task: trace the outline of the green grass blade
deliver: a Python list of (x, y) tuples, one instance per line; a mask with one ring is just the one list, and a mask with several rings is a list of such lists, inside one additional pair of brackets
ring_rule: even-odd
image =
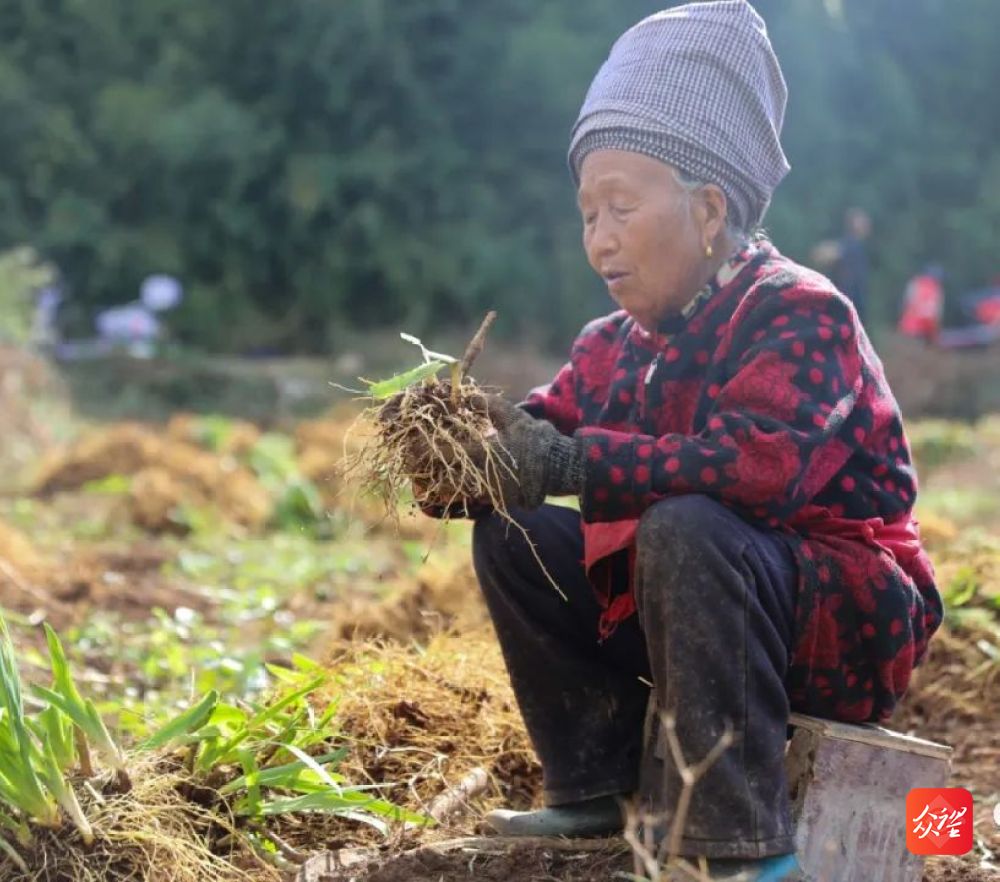
[(0, 828), (6, 829), (14, 835), (20, 845), (28, 846), (32, 841), (32, 835), (30, 829), (26, 823), (19, 819), (16, 819), (3, 811), (0, 811)]
[(207, 694), (196, 704), (168, 723), (140, 744), (138, 749), (142, 751), (148, 751), (161, 748), (181, 737), (195, 732), (206, 724), (217, 706), (219, 699), (219, 694), (213, 690)]
[(16, 850), (6, 839), (3, 835), (0, 835), (0, 851), (6, 854), (17, 867), (26, 877), (31, 875), (28, 866), (20, 855)]
[(97, 749), (102, 752), (114, 769), (126, 770), (127, 764), (123, 750), (112, 737), (103, 719), (98, 712), (92, 700), (86, 699), (84, 705), (84, 710), (90, 721), (90, 730), (93, 734), (91, 740)]
[(44, 789), (36, 771), (34, 760), (38, 754), (38, 749), (27, 725), (24, 710), (20, 675), (13, 650), (13, 645), (5, 618), (0, 613), (0, 706), (3, 710), (4, 733), (2, 739), (4, 758), (3, 775), (0, 779), (0, 794), (6, 802), (47, 826), (55, 826), (58, 822), (58, 805)]
[(428, 817), (407, 811), (386, 801), (347, 791), (335, 792), (329, 790), (293, 797), (268, 800), (259, 807), (263, 817), (304, 812), (324, 812), (347, 817), (369, 824), (386, 833), (387, 829), (382, 817), (395, 821), (428, 824), (434, 823)]
[(244, 773), (243, 777), (247, 793), (244, 802), (246, 806), (246, 813), (252, 817), (259, 817), (262, 802), (260, 780), (260, 771), (252, 751), (248, 750), (239, 750), (239, 759)]
[[(346, 798), (341, 793), (326, 790), (293, 797), (285, 797), (268, 800), (260, 805), (260, 813), (265, 816), (271, 816), (309, 811), (340, 813), (357, 810), (358, 806)], [(239, 812), (244, 815), (245, 810)]]
[[(295, 789), (297, 776), (304, 770), (308, 768), (307, 764), (301, 761), (258, 770), (258, 781), (261, 786)], [(349, 753), (346, 747), (322, 756), (313, 758), (314, 762), (323, 765), (330, 763), (338, 763)], [(224, 796), (237, 792), (246, 786), (245, 776), (241, 776), (218, 789), (219, 794)]]
[(94, 840), (93, 830), (82, 809), (71, 786), (66, 779), (51, 746), (46, 744), (44, 754), (44, 763), (42, 771), (46, 785), (79, 832), (85, 844), (89, 846)]
[(254, 715), (247, 723), (248, 728), (253, 729), (258, 727), (280, 715), (286, 708), (323, 686), (329, 679), (328, 675), (324, 674), (309, 681), (306, 685), (283, 696)]
[[(114, 769), (122, 771), (125, 767), (124, 753), (111, 736), (92, 702), (83, 698), (76, 687), (63, 646), (57, 634), (48, 624), (44, 623), (54, 683), (52, 690), (46, 690), (46, 700), (54, 704), (52, 696), (57, 694), (63, 700), (56, 705), (79, 726), (91, 743), (105, 758)], [(39, 696), (43, 687), (33, 687), (35, 694)]]
[(126, 765), (124, 754), (112, 738), (92, 702), (87, 700), (77, 704), (59, 692), (34, 684), (31, 691), (37, 696), (43, 699), (66, 715), (82, 730), (93, 747), (98, 750), (115, 770), (125, 769)]
[(55, 756), (61, 769), (66, 770), (72, 767), (76, 760), (76, 748), (73, 737), (73, 723), (55, 707), (50, 705), (37, 715), (36, 719), (30, 721), (33, 730), (41, 743), (51, 745)]
[(54, 683), (54, 689), (65, 697), (68, 701), (79, 705), (83, 705), (83, 699), (76, 687), (71, 674), (69, 664), (61, 641), (56, 633), (48, 623), (43, 623), (49, 654)]
[[(325, 674), (309, 681), (306, 685), (283, 696), (272, 704), (261, 709), (245, 722), (242, 728), (238, 730), (224, 743), (214, 750), (204, 752), (198, 763), (199, 771), (208, 771), (217, 764), (237, 761), (235, 750), (245, 741), (256, 735), (267, 723), (277, 720), (287, 708), (328, 682), (329, 676)], [(271, 739), (271, 733), (264, 732), (268, 738)]]
[(329, 785), (329, 787), (339, 793), (343, 789), (339, 783), (333, 779), (327, 771), (314, 759), (293, 744), (286, 744), (285, 748), (295, 756), (310, 769), (323, 781)]
[(37, 821), (44, 826), (53, 827), (58, 826), (59, 820), (58, 804), (50, 796), (41, 789), (41, 785), (36, 776), (32, 775), (22, 779), (9, 777), (0, 778), (0, 800), (6, 805)]

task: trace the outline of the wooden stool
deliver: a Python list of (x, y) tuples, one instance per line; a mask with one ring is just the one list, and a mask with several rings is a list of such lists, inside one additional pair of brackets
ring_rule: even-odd
[(790, 723), (794, 730), (786, 756), (799, 861), (812, 882), (921, 882), (924, 858), (911, 854), (906, 847), (905, 799), (911, 788), (946, 786), (950, 774), (951, 748), (870, 725), (852, 725), (792, 713)]

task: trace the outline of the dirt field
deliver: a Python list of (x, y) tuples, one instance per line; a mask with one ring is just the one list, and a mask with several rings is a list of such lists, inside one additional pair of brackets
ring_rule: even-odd
[[(141, 730), (141, 719), (172, 707), (180, 694), (212, 688), (237, 696), (260, 690), (263, 665), (304, 653), (337, 673), (329, 694), (350, 750), (339, 771), (349, 780), (379, 784), (396, 803), (421, 812), (477, 767), (486, 770), (489, 784), (453, 818), (432, 830), (394, 830), (387, 841), (374, 830), (340, 818), (282, 828), (283, 839), (303, 855), (341, 849), (376, 849), (349, 869), (324, 871), (311, 882), (455, 882), (468, 879), (602, 882), (633, 869), (632, 856), (616, 842), (582, 850), (541, 847), (432, 845), (480, 835), (482, 812), (503, 803), (523, 808), (538, 803), (540, 773), (525, 737), (468, 561), (468, 528), (406, 515), (397, 533), (372, 504), (358, 501), (335, 478), (347, 421), (343, 415), (298, 425), (260, 445), (260, 431), (254, 426), (177, 418), (168, 426), (108, 425), (82, 436), (72, 448), (56, 448), (31, 413), (5, 467), (18, 469), (17, 489), (0, 498), (0, 593), (29, 674), (41, 642), (38, 621), (48, 620), (65, 635), (80, 680), (125, 734)], [(991, 816), (1000, 797), (1000, 500), (1000, 434), (995, 419), (972, 428), (949, 424), (916, 427), (926, 499), (920, 510), (942, 585), (954, 608), (892, 727), (954, 747), (954, 785), (970, 789), (977, 801), (976, 847), (967, 857), (929, 863), (925, 882), (1000, 880), (1000, 833)], [(309, 506), (317, 503), (302, 487), (317, 489), (320, 517)]]

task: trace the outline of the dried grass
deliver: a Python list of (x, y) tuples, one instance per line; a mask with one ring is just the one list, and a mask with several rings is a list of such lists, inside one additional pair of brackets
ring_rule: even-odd
[(471, 562), (432, 559), (421, 568), (416, 580), (403, 576), (389, 584), (382, 598), (374, 602), (368, 598), (347, 597), (338, 605), (329, 631), (337, 640), (395, 640), (403, 643), (424, 642), (433, 635), (452, 630), (462, 633), (480, 629), (489, 623), (489, 617), (479, 592)]
[(43, 577), (50, 569), (51, 565), (25, 534), (0, 520), (0, 560), (4, 561), (21, 576), (29, 580), (37, 580)]
[(16, 868), (8, 857), (0, 857), (0, 882), (184, 882), (277, 882), (284, 877), (274, 868), (263, 863), (244, 847), (236, 850), (221, 845), (236, 827), (215, 809), (209, 810), (182, 796), (185, 773), (165, 767), (161, 760), (150, 757), (134, 760), (131, 770), (134, 787), (128, 794), (102, 793), (99, 784), (93, 792), (80, 789), (81, 803), (96, 833), (94, 845), (85, 847), (74, 830), (67, 828), (38, 834), (32, 848), (21, 853), (30, 870), (29, 876)]
[[(213, 451), (220, 455), (240, 457), (249, 453), (260, 438), (262, 432), (255, 424), (244, 420), (232, 419), (226, 421), (226, 429)], [(175, 413), (168, 421), (166, 427), (167, 438), (198, 446), (203, 446), (204, 419), (197, 414), (185, 413)]]
[(136, 423), (123, 423), (89, 433), (67, 448), (51, 452), (40, 462), (33, 490), (39, 495), (79, 489), (89, 482), (115, 475), (134, 476), (128, 500), (130, 513), (137, 524), (151, 530), (171, 529), (175, 526), (171, 515), (181, 502), (196, 507), (213, 507), (227, 520), (250, 529), (261, 529), (270, 517), (272, 503), (269, 495), (250, 470), (240, 465), (231, 456), (214, 454), (188, 443), (161, 436), (153, 429)]
[(426, 811), (435, 797), (456, 784), (476, 767), (486, 768), (490, 781), (480, 805), (485, 808), (503, 803), (526, 807), (536, 801), (540, 791), (540, 772), (521, 720), (493, 632), (485, 627), (462, 634), (451, 633), (434, 636), (423, 650), (390, 642), (338, 645), (333, 651), (330, 665), (335, 674), (329, 699), (338, 703), (342, 731), (357, 747), (341, 767), (348, 780), (384, 785), (389, 798), (410, 809)]

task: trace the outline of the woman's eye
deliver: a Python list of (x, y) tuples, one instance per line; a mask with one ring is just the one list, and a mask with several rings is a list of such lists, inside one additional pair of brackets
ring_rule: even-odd
[(627, 206), (612, 206), (611, 209), (616, 218), (621, 219), (631, 214), (634, 209)]
[(589, 226), (593, 225), (596, 221), (597, 214), (593, 212), (583, 214), (583, 221), (585, 226)]

